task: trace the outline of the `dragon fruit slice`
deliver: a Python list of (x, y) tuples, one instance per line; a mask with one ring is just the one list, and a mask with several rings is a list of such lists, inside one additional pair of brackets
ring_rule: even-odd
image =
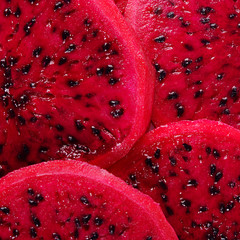
[(166, 220), (158, 204), (149, 197), (128, 186), (121, 180), (105, 171), (89, 164), (78, 161), (55, 161), (39, 164), (21, 169), (9, 174), (0, 180), (0, 239), (17, 239), (21, 240), (36, 239), (51, 239), (55, 240), (72, 239), (92, 240), (101, 239), (127, 239), (150, 240), (160, 240), (164, 239), (177, 240), (175, 233)]
[(239, 217), (240, 205), (240, 131), (223, 123), (207, 120), (199, 120), (195, 122), (184, 121), (160, 127), (150, 132), (142, 138), (125, 158), (111, 168), (110, 171), (123, 179), (129, 184), (143, 192), (151, 196), (154, 200), (160, 204), (167, 219), (175, 230), (180, 239), (189, 240), (214, 240), (233, 240), (240, 239), (240, 221)]
[(128, 29), (127, 25), (112, 0), (13, 0), (9, 1), (0, 1), (0, 115), (1, 119), (0, 128), (0, 156), (1, 176), (11, 170), (40, 161), (69, 158), (76, 159), (81, 159), (104, 167), (124, 156), (136, 140), (143, 134), (149, 123), (151, 105), (152, 85), (145, 80), (149, 78), (150, 72), (138, 44)]
[(156, 83), (155, 98), (153, 114), (153, 122), (157, 126), (171, 122), (183, 120), (195, 120), (205, 118), (221, 121), (240, 129), (240, 120), (239, 111), (240, 105), (239, 94), (240, 86), (239, 82), (240, 68), (240, 0), (221, 0), (223, 1), (193, 0), (189, 1), (175, 0), (168, 1), (162, 0), (130, 0), (126, 9), (125, 15), (136, 31), (146, 52), (151, 60), (156, 72), (155, 79)]

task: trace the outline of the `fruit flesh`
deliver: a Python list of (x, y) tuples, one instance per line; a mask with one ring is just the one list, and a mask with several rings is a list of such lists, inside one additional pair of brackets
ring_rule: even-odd
[(193, 122), (184, 121), (160, 127), (144, 136), (135, 146), (127, 156), (110, 168), (110, 172), (121, 178), (134, 187), (147, 194), (160, 204), (167, 219), (173, 227), (180, 239), (188, 240), (193, 239), (199, 240), (220, 239), (239, 239), (240, 235), (239, 221), (240, 197), (240, 193), (239, 189), (240, 183), (239, 167), (240, 145), (240, 131), (224, 124), (207, 120), (201, 120)]
[(85, 163), (74, 161), (54, 161), (36, 165), (13, 172), (0, 180), (0, 218), (2, 223), (0, 226), (0, 235), (1, 239), (10, 239), (14, 238), (27, 240), (32, 239), (87, 239), (91, 240), (100, 239), (140, 239), (138, 240), (154, 239), (158, 240), (165, 239), (177, 239), (176, 235), (165, 219), (160, 207), (148, 197), (131, 188), (119, 179), (108, 173), (96, 167)]
[(125, 154), (134, 142), (144, 131), (148, 125), (151, 99), (146, 99), (146, 93), (151, 95), (152, 84), (145, 84), (149, 72), (140, 48), (128, 29), (121, 15), (110, 0), (91, 1), (69, 0), (60, 1), (52, 0), (48, 1), (42, 0), (29, 1), (29, 0), (0, 1), (0, 35), (0, 85), (0, 114), (3, 120), (0, 126), (0, 143), (2, 150), (0, 156), (0, 162), (2, 169), (1, 176), (11, 170), (40, 161), (71, 158), (84, 160), (105, 167)]
[(125, 13), (126, 18), (133, 26), (143, 46), (146, 53), (151, 60), (156, 73), (154, 80), (156, 82), (155, 93), (155, 98), (152, 118), (155, 125), (157, 126), (172, 122), (183, 120), (195, 120), (205, 118), (212, 120), (219, 120), (240, 129), (239, 103), (239, 77), (240, 72), (239, 67), (240, 17), (239, 13), (240, 5), (240, 1), (213, 1), (201, 0), (185, 1), (175, 0), (171, 1), (153, 0), (130, 0)]
[(115, 0), (115, 3), (121, 12), (123, 14), (124, 14), (126, 6), (127, 6), (128, 0)]

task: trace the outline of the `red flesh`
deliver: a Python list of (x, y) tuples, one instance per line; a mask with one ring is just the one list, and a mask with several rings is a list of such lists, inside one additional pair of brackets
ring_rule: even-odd
[[(1, 176), (11, 170), (34, 163), (54, 159), (64, 159), (68, 158), (79, 159), (104, 167), (108, 166), (126, 154), (133, 144), (145, 131), (149, 123), (149, 117), (151, 109), (152, 84), (146, 81), (151, 74), (139, 46), (116, 7), (110, 0), (91, 0), (87, 1), (77, 0), (65, 1), (49, 0), (37, 0), (33, 1), (23, 0), (13, 0), (9, 2), (0, 0), (0, 57), (2, 67), (0, 67), (0, 116), (2, 120), (0, 124), (0, 156)], [(52, 61), (45, 68), (42, 61), (48, 55)], [(38, 57), (33, 56), (33, 51), (39, 47), (43, 48)], [(29, 72), (25, 74), (21, 71), (28, 64), (32, 64)], [(119, 100), (120, 104), (110, 107), (109, 100)], [(71, 34), (63, 41), (63, 30), (68, 30)], [(97, 68), (105, 68), (102, 76), (96, 75)], [(108, 84), (111, 78), (120, 79), (115, 85)], [(67, 62), (61, 65), (57, 64), (62, 57), (67, 57)], [(75, 43), (76, 49), (70, 52), (66, 52), (70, 45)], [(15, 57), (19, 61), (11, 66), (10, 57)], [(113, 65), (113, 72), (106, 73), (107, 65)], [(35, 23), (26, 25), (26, 24), (35, 17)], [(4, 16), (5, 11), (11, 11), (10, 16)], [(76, 83), (79, 85), (70, 87), (71, 83)], [(19, 15), (18, 7), (22, 10)], [(76, 120), (79, 127), (76, 127)]]
[[(239, 158), (240, 154), (240, 131), (222, 123), (206, 120), (200, 120), (193, 122), (184, 121), (160, 127), (148, 133), (140, 140), (126, 157), (111, 167), (110, 171), (144, 193), (147, 194), (160, 204), (167, 219), (175, 230), (180, 239), (188, 240), (231, 239), (239, 239), (240, 235), (240, 224), (239, 220), (240, 202), (240, 174), (239, 170), (240, 166)], [(206, 211), (200, 207), (207, 207)], [(214, 187), (211, 192), (210, 187)], [(215, 187), (217, 190), (213, 191)]]
[[(10, 174), (0, 180), (0, 218), (3, 222), (0, 226), (0, 239), (13, 239), (14, 235), (14, 229), (18, 230), (19, 235), (16, 239), (23, 240), (33, 239), (30, 234), (36, 231), (36, 239), (80, 239), (85, 240), (104, 239), (108, 240), (113, 239), (131, 239), (146, 240), (148, 236), (155, 240), (160, 240), (165, 239), (176, 240), (177, 238), (174, 232), (166, 220), (159, 206), (149, 197), (133, 189), (119, 179), (105, 171), (89, 164), (76, 161), (56, 161), (52, 162), (44, 163), (21, 169)], [(37, 201), (37, 205), (30, 205), (29, 200), (35, 200), (38, 193), (44, 198), (40, 201)], [(91, 214), (87, 223), (84, 221), (83, 217)], [(10, 213), (2, 211), (3, 207), (8, 208)], [(93, 233), (97, 233), (98, 237), (95, 239)], [(33, 218), (38, 219), (38, 221), (33, 221)]]

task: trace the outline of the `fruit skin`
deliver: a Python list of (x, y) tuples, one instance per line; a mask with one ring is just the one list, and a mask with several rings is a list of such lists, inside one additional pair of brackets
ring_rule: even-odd
[(240, 86), (238, 77), (240, 72), (239, 67), (240, 17), (239, 13), (240, 5), (240, 1), (230, 1), (226, 0), (216, 1), (199, 0), (187, 1), (175, 0), (171, 1), (155, 0), (129, 0), (125, 13), (126, 20), (133, 26), (139, 38), (146, 53), (155, 67), (155, 78), (152, 80), (156, 82), (152, 121), (157, 126), (182, 120), (194, 120), (206, 118), (212, 120), (218, 120), (238, 128), (240, 120), (239, 115), (240, 100), (239, 95)]
[(207, 120), (199, 120), (197, 121), (183, 121), (163, 126), (156, 129), (150, 132), (141, 138), (126, 157), (111, 167), (109, 171), (121, 178), (129, 184), (152, 197), (156, 202), (160, 203), (163, 211), (167, 219), (174, 229), (180, 239), (188, 240), (193, 239), (199, 240), (210, 239), (238, 239), (240, 232), (239, 224), (240, 194), (239, 190), (240, 182), (240, 177), (239, 170), (240, 164), (239, 160), (240, 152), (240, 131), (223, 123)]
[[(7, 120), (0, 123), (0, 162), (2, 169), (0, 173), (1, 177), (11, 170), (41, 161), (72, 158), (86, 161), (103, 167), (107, 167), (125, 155), (134, 143), (146, 130), (149, 124), (153, 98), (153, 84), (148, 81), (152, 73), (139, 44), (116, 7), (110, 0), (91, 0), (87, 1), (75, 0), (69, 1), (65, 0), (64, 7), (71, 7), (81, 11), (79, 4), (86, 7), (104, 35), (106, 30), (111, 39), (118, 39), (121, 52), (124, 57), (124, 61), (117, 61), (113, 56), (113, 62), (125, 67), (123, 71), (119, 73), (125, 75), (121, 85), (116, 89), (104, 91), (90, 82), (78, 90), (66, 89), (62, 79), (66, 74), (76, 76), (93, 73), (77, 72), (75, 68), (65, 74), (68, 68), (64, 65), (56, 66), (57, 70), (64, 72), (59, 78), (59, 84), (53, 84), (50, 80), (55, 69), (55, 62), (49, 66), (43, 71), (41, 65), (42, 55), (36, 59), (32, 56), (33, 46), (43, 44), (47, 50), (52, 51), (57, 48), (56, 44), (62, 44), (56, 57), (56, 61), (61, 57), (65, 45), (71, 42), (68, 38), (63, 44), (55, 34), (52, 42), (51, 38), (52, 30), (43, 24), (38, 26), (38, 21), (34, 24), (29, 35), (23, 37), (23, 25), (34, 12), (36, 8), (28, 16), (26, 12), (18, 18), (12, 15), (6, 19), (1, 15), (2, 23), (6, 20), (6, 24), (1, 29), (5, 34), (10, 26), (20, 21), (20, 28), (21, 32), (17, 33), (13, 40), (8, 42), (4, 37), (0, 40), (0, 45), (4, 45), (0, 55), (0, 60), (5, 60), (6, 48), (11, 48), (11, 54), (24, 55), (17, 64), (11, 67), (14, 85), (0, 92), (0, 117)], [(72, 96), (82, 91), (86, 95), (92, 90), (99, 91), (95, 101), (105, 100), (104, 104), (97, 104), (96, 108), (103, 110), (92, 114), (73, 99), (65, 98), (51, 99), (57, 92), (61, 96)], [(107, 93), (128, 99), (126, 113), (130, 111), (129, 118), (123, 122), (119, 119), (115, 120), (110, 114), (111, 110), (108, 104), (109, 100)], [(20, 7), (24, 6), (23, 11), (27, 11), (28, 7), (34, 9), (35, 3), (39, 9), (45, 4), (46, 10), (41, 18), (53, 17), (55, 22), (59, 12), (53, 12), (52, 8), (56, 2), (43, 0), (31, 3), (27, 1), (21, 2)], [(92, 132), (92, 127), (100, 127), (93, 125), (97, 122), (106, 123), (113, 135), (104, 132), (104, 125), (101, 130), (105, 143), (101, 142), (98, 136)], [(89, 154), (76, 150), (76, 143), (69, 142), (68, 136), (72, 135), (77, 139), (79, 144), (93, 149)], [(86, 123), (83, 135), (76, 130), (74, 123), (76, 119), (82, 120), (90, 117), (90, 122)], [(29, 94), (29, 99), (25, 106), (15, 107), (16, 100), (25, 92)], [(33, 65), (28, 75), (20, 75), (19, 70), (23, 65), (33, 59)], [(74, 24), (81, 24), (73, 17), (73, 24), (66, 24), (68, 19), (60, 24), (60, 30), (67, 26), (75, 31)], [(9, 3), (1, 0), (0, 7), (1, 12), (8, 6), (16, 5), (17, 1)], [(6, 75), (4, 68), (0, 67), (0, 79), (1, 85), (5, 80)], [(6, 92), (11, 94), (8, 107), (3, 106)], [(89, 45), (81, 52), (85, 58), (85, 50), (92, 51), (97, 43), (93, 41), (90, 49)], [(9, 119), (10, 104), (15, 111), (16, 118)], [(40, 87), (29, 88), (29, 82), (40, 82)], [(19, 124), (17, 117), (25, 117), (25, 126)], [(68, 58), (80, 58), (81, 54), (77, 55), (73, 53), (68, 54)], [(30, 121), (35, 114), (38, 118), (36, 124)], [(55, 129), (58, 124), (64, 127), (65, 131)], [(20, 46), (15, 50), (14, 44), (18, 43), (22, 37)], [(45, 118), (49, 112), (54, 116), (50, 119)], [(47, 78), (49, 82), (39, 80), (40, 71), (42, 79)], [(34, 31), (36, 26), (41, 29), (40, 33)], [(21, 81), (15, 81), (18, 74)], [(49, 151), (39, 151), (43, 147)], [(26, 156), (19, 161), (18, 156)], [(102, 92), (106, 94), (106, 99), (102, 96)], [(28, 154), (22, 154), (24, 148)], [(73, 35), (73, 40), (80, 35)], [(107, 60), (105, 58), (102, 64), (105, 65)], [(100, 82), (95, 76), (94, 81)], [(122, 94), (117, 91), (122, 88)], [(11, 151), (14, 147), (15, 151)], [(83, 43), (88, 44), (88, 41)]]
[[(94, 166), (78, 161), (70, 161), (55, 161), (39, 164), (21, 169), (13, 172), (4, 177), (0, 181), (0, 215), (5, 224), (0, 224), (0, 237), (6, 239), (13, 229), (6, 226), (5, 221), (19, 221), (18, 225), (11, 225), (19, 231), (18, 239), (32, 239), (29, 235), (29, 229), (32, 228), (37, 232), (37, 237), (47, 239), (52, 239), (54, 233), (59, 236), (59, 239), (97, 239), (99, 238), (85, 238), (95, 231), (100, 238), (109, 239), (141, 239), (146, 240), (148, 236), (158, 240), (165, 239), (177, 239), (176, 235), (166, 220), (159, 206), (149, 197), (131, 188), (121, 180), (106, 171)], [(25, 198), (26, 196), (32, 198), (37, 193), (42, 195), (42, 200), (36, 205), (30, 206)], [(78, 237), (74, 237), (69, 234), (77, 231), (72, 225), (77, 217), (80, 219), (77, 223)], [(115, 234), (109, 234), (107, 226), (112, 223), (115, 224), (114, 230)], [(31, 221), (31, 216), (28, 216), (29, 213), (39, 220), (34, 223), (41, 222), (35, 227)], [(86, 225), (82, 222), (82, 216), (86, 216), (92, 214)], [(92, 222), (95, 216), (101, 219), (100, 223), (95, 226)], [(120, 228), (124, 228), (123, 232), (119, 234)], [(10, 209), (6, 215), (6, 208)], [(129, 222), (123, 221), (130, 218)]]

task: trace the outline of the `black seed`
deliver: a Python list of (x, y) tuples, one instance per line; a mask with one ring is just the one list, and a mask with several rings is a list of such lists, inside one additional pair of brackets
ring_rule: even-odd
[(58, 124), (57, 123), (56, 128), (58, 131), (63, 131), (64, 129), (64, 127), (62, 125)]
[(184, 47), (189, 51), (193, 51), (194, 49), (192, 45), (188, 44), (184, 44)]
[(208, 208), (205, 206), (201, 206), (199, 209), (199, 211), (200, 213), (208, 211)]
[(10, 213), (10, 209), (8, 207), (4, 206), (2, 206), (1, 208), (0, 206), (0, 211), (7, 215)]
[(65, 41), (69, 36), (70, 38), (70, 32), (67, 30), (63, 30), (62, 35), (62, 40)]
[(36, 20), (35, 18), (32, 18), (24, 27), (25, 34), (26, 36), (30, 34), (32, 32), (30, 31), (34, 24), (35, 24)]
[(3, 151), (3, 146), (5, 145), (1, 144), (0, 145), (0, 155)]
[(73, 144), (78, 142), (78, 140), (73, 136), (69, 135), (68, 138), (67, 138), (70, 143), (74, 143)]
[(229, 14), (229, 19), (233, 19), (238, 15), (233, 13), (231, 14)]
[(115, 233), (115, 226), (114, 225), (110, 225), (108, 229), (111, 236), (112, 235)]
[(13, 231), (13, 237), (18, 237), (20, 233), (19, 230), (15, 229), (13, 229), (12, 233)]
[(4, 16), (8, 17), (9, 16), (13, 13), (12, 12), (10, 8), (6, 8), (4, 11)]
[(191, 201), (186, 199), (181, 199), (183, 200), (180, 200), (181, 205), (184, 207), (190, 207), (191, 205)]
[(161, 197), (164, 202), (168, 202), (168, 198), (167, 195), (163, 194), (162, 193)]
[(33, 196), (35, 192), (34, 191), (32, 188), (28, 188), (27, 193), (32, 196)]
[(221, 99), (219, 105), (221, 107), (225, 106), (227, 103), (228, 98), (226, 97), (225, 97)]
[(157, 159), (161, 158), (160, 157), (160, 153), (161, 155), (160, 149), (157, 149), (154, 154), (154, 157)]
[(50, 63), (51, 62), (51, 58), (49, 56), (45, 56), (42, 60), (42, 65), (43, 67), (47, 67)]
[(59, 234), (55, 233), (52, 234), (52, 235), (54, 239), (55, 240), (61, 240), (61, 238)]
[(210, 44), (210, 41), (206, 39), (201, 39), (201, 43), (205, 45), (206, 46)]
[(38, 204), (38, 202), (31, 199), (29, 199), (28, 202), (30, 206), (37, 206)]
[(31, 238), (36, 238), (37, 237), (37, 233), (35, 228), (31, 227), (30, 230), (30, 234)]
[(228, 212), (233, 209), (235, 204), (233, 203), (235, 202), (231, 201), (226, 205), (226, 211)]
[(192, 186), (197, 187), (198, 185), (198, 184), (197, 180), (194, 179), (190, 179), (188, 182), (187, 186)]
[(183, 142), (183, 146), (187, 152), (190, 152), (192, 149), (191, 145), (184, 143)]
[(13, 109), (9, 109), (8, 112), (10, 118), (14, 118), (15, 117), (15, 113)]
[(68, 80), (68, 83), (67, 83), (69, 87), (75, 87), (79, 85), (79, 82), (77, 81), (72, 80)]
[(215, 186), (211, 186), (209, 189), (210, 194), (212, 195), (216, 195), (220, 193), (220, 190)]
[(219, 206), (220, 213), (223, 213), (221, 214), (225, 213), (226, 209), (224, 203), (220, 203)]
[(91, 214), (90, 214), (83, 216), (82, 219), (83, 224), (88, 224), (88, 223), (91, 218)]
[(26, 121), (22, 116), (18, 116), (18, 120), (21, 126), (25, 125)]
[(114, 106), (120, 105), (120, 101), (116, 100), (111, 100), (110, 99), (109, 104), (111, 107), (116, 107)]
[(111, 111), (111, 116), (112, 114), (113, 118), (119, 118), (124, 114), (124, 110), (122, 107), (121, 109), (117, 109), (113, 111)]
[(174, 213), (172, 209), (168, 206), (166, 206), (166, 210), (169, 216), (175, 215), (174, 214)]
[(174, 12), (170, 12), (167, 14), (167, 18), (174, 18), (175, 16)]
[(118, 78), (110, 78), (109, 83), (109, 84), (113, 86), (114, 85), (121, 80), (117, 79)]
[(172, 166), (176, 166), (177, 162), (176, 158), (172, 156), (170, 156), (169, 159)]
[(113, 72), (114, 70), (114, 66), (112, 65), (107, 65), (105, 72), (107, 74), (109, 74)]
[(213, 176), (213, 175), (216, 171), (216, 165), (215, 164), (211, 164), (210, 167), (210, 175)]
[(236, 185), (236, 183), (234, 182), (229, 182), (228, 185), (230, 188), (234, 188)]
[(233, 86), (230, 92), (230, 97), (235, 100), (236, 100), (236, 99), (238, 96), (238, 90), (236, 86)]
[(165, 180), (159, 180), (159, 184), (162, 189), (164, 190), (168, 190), (168, 187)]
[(74, 221), (76, 227), (79, 228), (81, 227), (80, 220), (79, 218), (75, 218)]
[(77, 129), (77, 130), (81, 131), (81, 130), (85, 129), (85, 127), (82, 123), (81, 120), (77, 120), (75, 121), (75, 125)]
[(165, 79), (166, 75), (166, 71), (162, 69), (159, 70), (159, 75), (158, 79), (160, 82)]
[(157, 37), (153, 40), (158, 43), (162, 43), (165, 42), (166, 38), (166, 37), (162, 35)]
[(188, 58), (184, 59), (182, 62), (182, 66), (185, 68), (191, 64), (192, 62), (192, 60)]
[(67, 58), (65, 57), (61, 57), (58, 63), (59, 66), (60, 64), (60, 66), (66, 63), (67, 62)]
[(74, 44), (70, 44), (69, 46), (65, 51), (65, 53), (69, 53), (75, 50), (76, 49), (76, 45)]
[(229, 115), (230, 114), (230, 110), (229, 109), (225, 109), (221, 112), (225, 115)]
[(178, 118), (182, 117), (182, 116), (184, 113), (184, 107), (179, 103), (175, 105), (175, 107), (177, 111), (177, 116)]
[(219, 26), (215, 23), (211, 23), (213, 24), (210, 24), (210, 28), (213, 29), (215, 29)]
[(104, 68), (102, 67), (103, 68), (98, 68), (96, 69), (96, 73), (98, 76), (102, 76), (104, 72)]
[(89, 19), (85, 19), (83, 23), (85, 26), (90, 27), (92, 23)]
[(211, 12), (213, 12), (213, 9), (210, 7), (201, 7), (203, 8), (199, 8), (201, 9), (199, 10), (202, 15), (206, 15), (210, 13)]
[(20, 160), (25, 160), (29, 154), (30, 152), (30, 151), (29, 147), (25, 144), (23, 144), (21, 152), (17, 155), (17, 158)]
[(14, 14), (18, 19), (21, 15), (21, 10), (18, 6)]
[(202, 61), (203, 61), (203, 57), (200, 57), (196, 59), (197, 64), (198, 63)]
[(210, 19), (208, 18), (203, 18), (199, 21), (203, 24), (206, 24), (210, 22)]
[(92, 133), (96, 136), (100, 136), (100, 132), (101, 133), (99, 129), (98, 129), (93, 126), (92, 126), (91, 130), (92, 128)]
[(198, 98), (202, 96), (204, 92), (201, 88), (200, 90), (195, 92), (194, 97), (194, 98)]
[(131, 181), (136, 181), (136, 175), (134, 174), (130, 174), (129, 177)]
[(78, 229), (75, 229), (74, 234), (74, 238), (78, 239), (79, 237), (79, 233)]
[(86, 196), (82, 196), (80, 199), (81, 202), (85, 205), (89, 205), (90, 203)]
[(22, 67), (22, 72), (25, 76), (26, 75), (29, 73), (31, 66), (32, 65), (28, 64)]
[(159, 166), (160, 165), (156, 164), (151, 167), (153, 172), (153, 173), (158, 174), (159, 172)]
[(174, 92), (169, 92), (167, 99), (170, 100), (177, 99), (179, 96), (177, 92), (173, 91)]
[(41, 194), (37, 194), (35, 199), (40, 202), (44, 200), (44, 198)]
[(49, 148), (44, 146), (40, 146), (39, 151), (39, 153), (44, 153), (45, 154), (49, 149)]
[(152, 238), (153, 237), (149, 236), (145, 239), (148, 240), (152, 240)]
[(91, 235), (89, 240), (94, 240), (98, 239), (99, 236), (97, 232), (93, 232)]
[(27, 0), (32, 4), (37, 0)]
[(182, 25), (182, 27), (186, 27), (190, 26), (190, 22), (188, 21), (182, 21), (181, 27)]
[(59, 2), (56, 3), (54, 7), (54, 11), (56, 11), (61, 8), (63, 7), (63, 3), (59, 1)]
[(190, 75), (192, 72), (190, 69), (186, 69), (185, 74)]
[(10, 58), (9, 56), (9, 61), (11, 66), (14, 66), (18, 61), (19, 60), (15, 57), (11, 56)]
[(206, 153), (209, 154), (211, 154), (211, 148), (209, 147), (206, 148)]
[(217, 172), (215, 176), (215, 183), (219, 181), (221, 181), (219, 180), (223, 177), (223, 173), (221, 172)]
[(214, 149), (213, 150), (213, 157), (214, 155), (215, 159), (219, 159), (220, 158), (220, 154), (218, 150)]
[(111, 43), (104, 43), (102, 46), (103, 51), (105, 51), (105, 52), (109, 50), (110, 50), (111, 46)]
[(96, 217), (94, 220), (94, 224), (97, 226), (101, 226), (103, 223), (103, 219), (99, 218), (101, 217)]
[(52, 119), (51, 115), (47, 114), (45, 116), (47, 120), (51, 120)]
[(147, 166), (152, 167), (153, 165), (151, 158), (146, 158), (145, 162)]
[(33, 222), (36, 227), (40, 227), (41, 225), (41, 223), (39, 219), (35, 216), (33, 216), (32, 219)]

